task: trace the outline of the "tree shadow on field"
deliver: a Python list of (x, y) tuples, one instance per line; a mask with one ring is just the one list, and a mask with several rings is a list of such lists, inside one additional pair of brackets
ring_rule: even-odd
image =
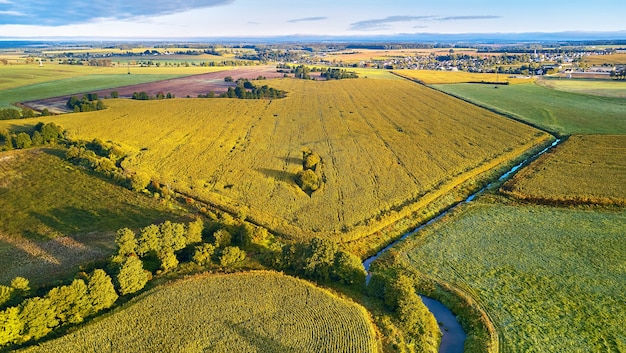
[(239, 334), (241, 338), (247, 340), (249, 344), (256, 348), (257, 348), (258, 352), (275, 352), (296, 353), (300, 352), (298, 350), (292, 347), (286, 346), (282, 344), (276, 340), (269, 337), (264, 336), (254, 331), (239, 324), (229, 322), (225, 324), (230, 327), (233, 331)]
[(297, 174), (292, 173), (282, 170), (278, 170), (266, 168), (257, 168), (256, 170), (261, 173), (267, 177), (274, 179), (275, 181), (282, 182), (291, 183), (295, 182)]
[(282, 160), (287, 164), (289, 164), (302, 165), (303, 161), (302, 158), (290, 157), (279, 158), (281, 157), (278, 158)]

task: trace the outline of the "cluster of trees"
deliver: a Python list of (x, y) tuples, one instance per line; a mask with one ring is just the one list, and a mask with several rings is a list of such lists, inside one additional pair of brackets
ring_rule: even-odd
[[(249, 79), (238, 78), (236, 82), (236, 87), (229, 87), (227, 92), (221, 93), (218, 97), (214, 92), (210, 92), (205, 95), (198, 95), (198, 98), (213, 98), (217, 97), (222, 98), (255, 99), (273, 99), (284, 98), (286, 95), (286, 91), (275, 89), (266, 85), (259, 87), (255, 86)], [(228, 76), (223, 79), (227, 82), (233, 82), (232, 76)], [(265, 78), (261, 76), (256, 80), (265, 79)]]
[(274, 260), (273, 267), (299, 276), (318, 281), (325, 282), (332, 280), (349, 285), (364, 286), (366, 277), (366, 273), (360, 260), (356, 255), (339, 249), (338, 244), (326, 238), (314, 238), (308, 243), (301, 243), (289, 244), (282, 246), (281, 252)]
[(118, 182), (122, 185), (134, 191), (141, 191), (145, 189), (150, 182), (150, 177), (141, 172), (132, 172), (122, 168), (121, 163), (128, 154), (125, 150), (118, 145), (110, 142), (105, 142), (99, 139), (95, 139), (90, 142), (79, 141), (72, 142), (66, 153), (66, 159), (77, 165), (96, 171)]
[(133, 92), (132, 97), (132, 99), (137, 100), (153, 100), (170, 99), (175, 98), (174, 93), (173, 95), (170, 91), (166, 94), (163, 92), (159, 92), (154, 96), (149, 96), (146, 92), (142, 91), (143, 92)]
[(352, 71), (348, 71), (344, 69), (332, 68), (327, 68), (326, 70), (322, 70), (321, 73), (321, 77), (323, 77), (327, 79), (337, 79), (335, 80), (343, 79), (358, 78), (358, 74), (357, 73)]
[(367, 291), (368, 295), (382, 299), (386, 307), (393, 312), (399, 329), (405, 334), (396, 336), (398, 350), (404, 352), (437, 352), (441, 339), (441, 333), (436, 320), (422, 301), (416, 291), (415, 281), (410, 277), (404, 274), (386, 278), (380, 275), (374, 275), (370, 280), (367, 287)]
[(10, 150), (15, 148), (20, 149), (49, 144), (53, 144), (64, 138), (64, 131), (62, 127), (51, 122), (46, 124), (39, 122), (31, 132), (24, 131), (17, 133), (12, 133), (7, 130), (0, 131), (0, 150)]
[(303, 151), (303, 169), (296, 174), (296, 182), (304, 192), (310, 195), (321, 187), (323, 182), (323, 175), (321, 169), (322, 159), (318, 154), (307, 149)]
[[(12, 108), (0, 109), (0, 120), (8, 120), (24, 118), (29, 118), (36, 117), (38, 114), (33, 110), (27, 107), (23, 107), (21, 111)], [(46, 107), (38, 116), (47, 116), (52, 115)]]
[[(103, 269), (97, 269), (89, 274), (82, 273), (68, 285), (58, 286), (51, 289), (43, 296), (30, 297), (22, 300), (18, 305), (7, 307), (0, 312), (0, 347), (11, 344), (21, 344), (42, 338), (57, 328), (82, 322), (86, 318), (112, 306), (119, 297), (115, 289), (111, 278)], [(11, 283), (18, 282), (19, 287), (11, 288), (14, 292), (19, 291), (21, 299), (29, 294), (30, 288), (27, 280), (18, 277)]]
[(626, 80), (626, 67), (622, 67), (616, 69), (610, 73), (611, 78), (618, 80)]
[(75, 96), (70, 97), (66, 103), (66, 107), (71, 110), (75, 112), (86, 112), (93, 111), (102, 110), (106, 108), (103, 101), (99, 99), (98, 94), (96, 93), (89, 93), (83, 95), (80, 99)]

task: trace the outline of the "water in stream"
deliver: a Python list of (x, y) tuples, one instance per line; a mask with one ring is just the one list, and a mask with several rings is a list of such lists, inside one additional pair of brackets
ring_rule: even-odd
[[(432, 298), (421, 296), (424, 303), (434, 316), (438, 323), (442, 332), (442, 340), (439, 349), (439, 353), (463, 353), (466, 334), (453, 313), (440, 302)], [(421, 230), (425, 227), (439, 220), (461, 204), (471, 202), (476, 196), (492, 186), (493, 182), (467, 197), (466, 199), (454, 205), (449, 209), (426, 223), (407, 233), (381, 250), (375, 255), (363, 261), (363, 265), (368, 274), (367, 281), (369, 281), (370, 265), (383, 254), (405, 238)], [(524, 165), (534, 160), (559, 144), (562, 139), (558, 139), (549, 146), (523, 161), (509, 170), (498, 178), (498, 181), (503, 181), (511, 177), (515, 173)]]

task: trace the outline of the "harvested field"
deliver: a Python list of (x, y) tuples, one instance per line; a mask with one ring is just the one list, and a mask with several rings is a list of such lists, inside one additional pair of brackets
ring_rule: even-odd
[[(267, 81), (271, 87), (288, 91), (288, 97), (280, 100), (176, 99), (161, 101), (111, 100), (108, 109), (98, 112), (72, 114), (46, 118), (57, 122), (81, 138), (112, 140), (135, 148), (137, 155), (124, 161), (125, 168), (145, 171), (155, 179), (171, 187), (239, 214), (281, 233), (304, 239), (314, 236), (328, 236), (345, 241), (359, 239), (414, 212), (467, 180), (510, 160), (549, 138), (547, 134), (406, 80), (360, 79), (322, 82), (284, 79)], [(303, 149), (309, 149), (322, 156), (321, 172), (325, 181), (321, 189), (309, 195), (295, 184), (295, 174), (302, 170)], [(27, 119), (19, 123), (34, 123)]]
[(545, 78), (537, 81), (536, 84), (549, 88), (561, 91), (599, 96), (621, 98), (626, 98), (626, 81), (610, 80), (605, 79), (601, 80), (579, 79), (564, 79)]
[(604, 204), (626, 205), (626, 136), (602, 135), (585, 135), (583, 136), (573, 136), (553, 151), (542, 156), (520, 172), (503, 186), (503, 190), (519, 198), (545, 203)]
[(200, 275), (157, 287), (136, 298), (129, 304), (113, 313), (59, 338), (25, 350), (25, 352), (78, 352), (93, 351), (134, 352), (286, 352), (312, 353), (327, 352), (365, 353), (378, 351), (375, 330), (367, 312), (360, 306), (302, 280), (272, 272), (254, 272), (223, 275)]
[[(234, 87), (235, 83), (224, 82), (224, 78), (231, 75), (235, 80), (239, 78), (255, 79), (260, 76), (269, 78), (282, 77), (283, 73), (277, 73), (274, 66), (255, 66), (253, 67), (240, 67), (197, 75), (193, 75), (184, 77), (119, 87), (112, 87), (105, 90), (87, 91), (83, 93), (97, 93), (102, 97), (109, 95), (114, 90), (118, 92), (120, 98), (131, 98), (134, 92), (145, 92), (150, 96), (155, 96), (160, 92), (167, 94), (168, 92), (173, 94), (177, 97), (196, 97), (200, 94), (206, 94), (211, 91), (218, 93), (227, 91), (228, 87)], [(47, 108), (53, 112), (69, 112), (65, 105), (71, 95), (66, 95), (62, 96), (32, 101), (23, 102), (23, 104), (33, 109), (40, 110)]]

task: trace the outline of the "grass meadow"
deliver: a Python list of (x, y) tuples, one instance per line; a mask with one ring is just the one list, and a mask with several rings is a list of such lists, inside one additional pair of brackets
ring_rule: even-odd
[(181, 219), (184, 212), (169, 209), (153, 199), (113, 184), (109, 181), (92, 175), (65, 161), (63, 149), (31, 149), (3, 152), (0, 156), (0, 283), (7, 285), (16, 275), (25, 277), (35, 284), (50, 283), (51, 280), (63, 278), (80, 264), (108, 256), (115, 249), (114, 238), (116, 230), (123, 227), (139, 228), (163, 219)]
[(503, 186), (503, 190), (519, 198), (547, 203), (573, 203), (619, 205), (626, 206), (626, 136), (620, 135), (579, 135), (569, 137), (565, 142), (553, 151), (544, 155), (522, 170)]
[(595, 210), (527, 205), (494, 204), (479, 201), (456, 211), (444, 220), (411, 237), (397, 249), (401, 263), (405, 266), (452, 284), (470, 293), (490, 315), (499, 333), (501, 352), (617, 352), (626, 350), (626, 340), (623, 325), (626, 320), (626, 254), (623, 246), (626, 242), (626, 215), (625, 211)]
[[(125, 168), (144, 171), (162, 183), (248, 217), (261, 224), (301, 239), (316, 235), (348, 241), (370, 233), (373, 228), (401, 219), (410, 205), (425, 206), (436, 196), (446, 193), (470, 178), (517, 157), (548, 138), (547, 134), (406, 80), (363, 79), (323, 82), (284, 79), (266, 81), (273, 87), (288, 91), (288, 98), (278, 100), (184, 99), (143, 102), (127, 100), (108, 100), (108, 109), (95, 113), (81, 113), (50, 117), (78, 137), (90, 140), (96, 137), (121, 143), (135, 150), (137, 155), (124, 161)], [(302, 153), (306, 148), (321, 155), (324, 186), (309, 196), (294, 183), (296, 173), (302, 169)], [(16, 128), (16, 122), (4, 122), (5, 126)], [(30, 124), (30, 120), (20, 120), (18, 124)]]
[(157, 287), (139, 296), (123, 307), (59, 338), (25, 350), (23, 352), (78, 352), (93, 351), (134, 352), (295, 352), (346, 352), (361, 353), (378, 351), (376, 333), (368, 313), (360, 306), (302, 280), (273, 272), (254, 272), (223, 275), (200, 275)]
[[(393, 72), (399, 75), (422, 82), (425, 84), (449, 84), (475, 82), (490, 82), (488, 83), (498, 82), (512, 84), (528, 83), (534, 81), (534, 78), (524, 78), (512, 77), (506, 74), (484, 73), (474, 73), (459, 71), (455, 71), (417, 70), (395, 70)], [(493, 87), (492, 85), (488, 85), (486, 86)]]
[(551, 89), (568, 92), (618, 98), (626, 98), (626, 81), (610, 80), (569, 79), (562, 79), (547, 78), (536, 81), (537, 84)]
[(512, 116), (560, 135), (581, 134), (626, 134), (626, 100), (617, 98), (595, 96), (558, 91), (534, 84), (527, 84), (500, 86), (495, 90), (493, 85), (465, 84), (453, 84), (449, 85), (434, 85), (435, 88), (478, 104)]

